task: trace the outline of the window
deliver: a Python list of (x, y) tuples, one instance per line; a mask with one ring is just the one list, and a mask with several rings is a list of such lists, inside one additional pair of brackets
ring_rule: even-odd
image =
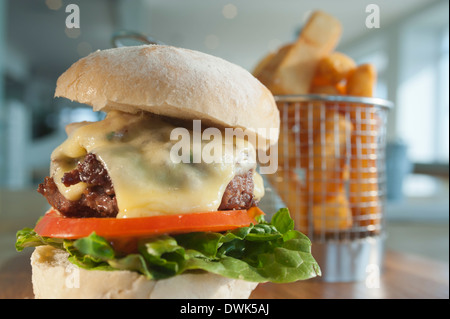
[(420, 171), (429, 172), (435, 174), (448, 174), (449, 152), (449, 19), (448, 15), (449, 5), (448, 1), (441, 1), (392, 24), (381, 28), (375, 33), (370, 34), (356, 42), (350, 44), (341, 50), (351, 56), (359, 63), (368, 62), (374, 64), (378, 72), (378, 80), (375, 96), (392, 100), (395, 105), (389, 114), (388, 119), (387, 138), (388, 142), (401, 142), (407, 144), (409, 160), (416, 164), (415, 168), (421, 167)]
[(439, 86), (438, 101), (439, 109), (438, 113), (440, 114), (438, 131), (437, 160), (440, 162), (449, 162), (449, 27), (448, 24), (442, 38), (442, 46), (441, 55), (439, 61)]
[(399, 84), (397, 92), (397, 106), (396, 122), (398, 135), (408, 146), (411, 162), (428, 164), (449, 163), (449, 55), (448, 10), (444, 15), (438, 14), (433, 10), (428, 10), (407, 21), (400, 29), (399, 54), (400, 58), (399, 69)]

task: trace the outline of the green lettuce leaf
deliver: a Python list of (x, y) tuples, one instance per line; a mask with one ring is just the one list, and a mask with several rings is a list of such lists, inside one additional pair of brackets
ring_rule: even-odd
[(75, 240), (65, 240), (38, 236), (30, 227), (17, 232), (16, 250), (20, 251), (27, 247), (43, 245), (51, 245), (57, 248), (66, 250), (69, 254), (69, 261), (82, 268), (102, 270), (127, 270), (139, 272), (150, 279), (165, 279), (185, 272), (196, 271), (205, 271), (231, 278), (257, 282), (271, 282), (282, 283), (308, 279), (322, 274), (319, 266), (311, 254), (311, 243), (308, 237), (294, 229), (294, 221), (290, 218), (288, 209), (280, 209), (272, 218), (270, 224), (260, 217), (258, 224), (236, 229), (222, 233), (208, 232), (198, 232), (176, 235), (165, 235), (142, 240), (138, 243), (138, 252), (123, 256), (115, 251), (109, 242), (104, 238), (93, 233), (87, 237)]
[(25, 248), (30, 247), (34, 247), (42, 245), (50, 245), (56, 248), (63, 249), (63, 239), (55, 238), (47, 238), (41, 237), (36, 234), (32, 228), (26, 228), (19, 230), (16, 234), (16, 242), (15, 246), (17, 251), (21, 251)]

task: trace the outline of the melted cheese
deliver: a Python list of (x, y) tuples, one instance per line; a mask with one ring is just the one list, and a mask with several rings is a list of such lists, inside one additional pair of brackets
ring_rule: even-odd
[[(134, 115), (111, 111), (104, 120), (97, 122), (89, 122), (76, 125), (72, 128), (67, 140), (52, 152), (51, 174), (60, 192), (69, 200), (78, 200), (87, 185), (82, 183), (67, 187), (62, 184), (61, 178), (65, 173), (74, 169), (87, 153), (93, 153), (101, 161), (108, 171), (115, 190), (119, 211), (118, 218), (187, 213), (218, 210), (223, 194), (227, 185), (236, 175), (256, 168), (255, 151), (252, 145), (244, 140), (241, 144), (236, 142), (231, 146), (223, 141), (222, 160), (211, 163), (175, 163), (170, 158), (170, 151), (178, 140), (170, 140), (170, 132), (177, 127), (156, 117), (142, 114)], [(254, 172), (255, 197), (259, 199), (265, 194), (261, 176)], [(209, 141), (202, 141), (201, 145), (202, 149)], [(191, 151), (193, 146), (191, 141)]]
[(264, 195), (265, 193), (263, 178), (256, 172), (253, 173), (254, 192), (254, 196), (257, 201), (260, 201)]

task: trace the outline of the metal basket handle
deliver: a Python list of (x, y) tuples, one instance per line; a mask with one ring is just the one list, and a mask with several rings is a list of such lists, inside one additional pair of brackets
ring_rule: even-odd
[(132, 31), (118, 31), (113, 34), (111, 38), (111, 43), (113, 47), (121, 47), (126, 46), (122, 41), (125, 39), (131, 39), (142, 43), (143, 44), (154, 44), (163, 45), (164, 43), (151, 37), (144, 34)]

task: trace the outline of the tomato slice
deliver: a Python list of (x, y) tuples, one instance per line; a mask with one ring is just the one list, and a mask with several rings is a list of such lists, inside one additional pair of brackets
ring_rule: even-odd
[(146, 217), (128, 218), (71, 218), (65, 217), (55, 210), (50, 210), (40, 220), (34, 229), (37, 234), (44, 237), (48, 237), (68, 239), (75, 239), (88, 236), (93, 232), (106, 238), (137, 237), (152, 236), (170, 233), (170, 234), (183, 233), (202, 231), (211, 231), (218, 232), (248, 226), (252, 223), (256, 224), (255, 217), (264, 213), (258, 207), (253, 207), (248, 210), (217, 211), (211, 212)]

